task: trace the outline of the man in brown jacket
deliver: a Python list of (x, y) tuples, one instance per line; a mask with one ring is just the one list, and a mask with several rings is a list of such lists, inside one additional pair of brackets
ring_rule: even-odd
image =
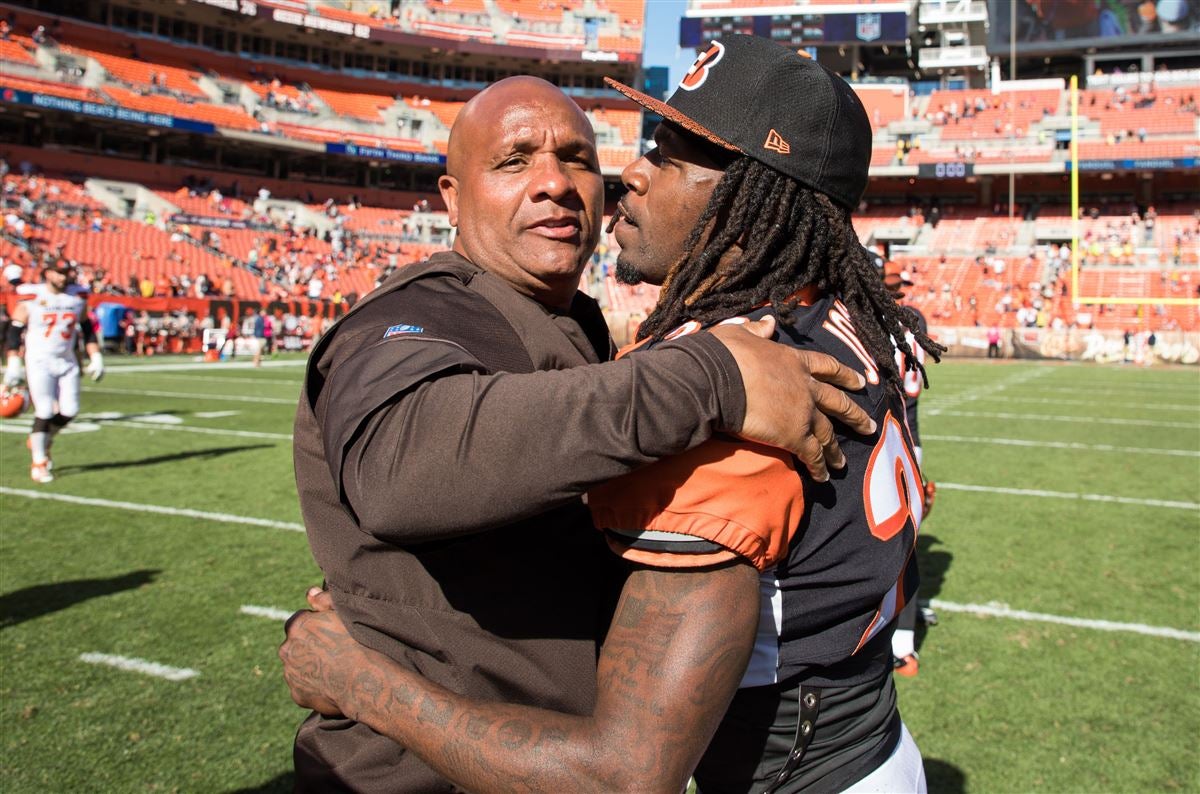
[[(610, 363), (611, 345), (599, 308), (576, 288), (599, 234), (603, 192), (592, 131), (581, 110), (552, 85), (532, 78), (511, 78), (481, 93), (462, 110), (452, 133), (442, 191), (458, 234), (452, 251), (400, 270), (328, 332), (313, 352), (295, 425), (295, 473), (309, 540), (337, 612), (354, 639), (449, 690), (472, 698), (522, 703), (574, 714), (590, 714), (595, 706), (597, 645), (604, 636), (622, 580), (580, 497), (589, 487), (702, 443), (720, 430), (795, 451), (820, 481), (843, 460), (830, 423), (813, 405), (864, 433), (874, 424), (838, 390), (814, 379), (858, 389), (861, 377), (829, 358), (779, 346), (732, 326), (670, 342), (643, 356)], [(294, 747), (298, 791), (450, 791), (454, 785), (408, 751), (352, 719), (313, 714), (302, 725)], [(758, 604), (748, 598), (715, 626), (739, 631), (757, 615)], [(458, 717), (434, 699), (414, 704), (424, 719), (439, 724)], [(720, 576), (687, 597), (720, 603)], [(731, 659), (726, 673), (739, 676), (745, 660)], [(514, 747), (531, 740), (513, 725)], [(719, 719), (724, 704), (709, 704), (710, 720)], [(756, 333), (770, 335), (769, 321)]]

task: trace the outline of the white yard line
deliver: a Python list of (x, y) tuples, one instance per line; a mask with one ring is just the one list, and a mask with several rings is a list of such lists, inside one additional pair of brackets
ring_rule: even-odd
[[(1157, 403), (1146, 401), (1134, 403), (1111, 402), (1103, 397), (1096, 397), (1086, 400), (1022, 397), (1006, 392), (987, 396), (975, 396), (970, 399), (971, 402), (998, 402), (1065, 406), (1072, 405), (1099, 408), (1125, 408), (1146, 411), (1200, 411), (1200, 400), (1193, 404)], [(922, 406), (927, 404), (935, 408), (939, 407), (943, 401), (936, 398), (929, 398), (921, 402)], [(944, 401), (948, 404), (956, 402), (952, 397)]]
[(1047, 384), (1040, 384), (1030, 387), (1029, 391), (1072, 394), (1094, 395), (1099, 392), (1127, 392), (1138, 393), (1151, 392), (1155, 394), (1160, 394), (1166, 392), (1176, 392), (1193, 395), (1200, 389), (1200, 378), (1192, 385), (1180, 385), (1176, 383), (1125, 383), (1121, 384), (1110, 382), (1087, 382), (1071, 379), (1071, 386), (1055, 386)]
[[(1152, 636), (1200, 642), (1200, 633), (1184, 631), (1167, 627), (1159, 627), (1136, 623), (1124, 623), (1102, 620), (1077, 618), (1015, 610), (1004, 604), (993, 603), (984, 605), (955, 603), (932, 598), (930, 605), (937, 610), (982, 615), (1028, 621), (1045, 622), (1105, 631), (1137, 633)], [(244, 614), (279, 621), (286, 621), (295, 612), (271, 607), (253, 606), (243, 606), (239, 611)]]
[(182, 425), (169, 425), (128, 420), (110, 420), (98, 419), (97, 422), (103, 425), (108, 425), (124, 427), (132, 429), (160, 430), (219, 436), (289, 441), (294, 438), (291, 434), (229, 429), (211, 428)]
[[(205, 373), (199, 373), (194, 375), (155, 374), (155, 380), (168, 380), (192, 383), (204, 383), (245, 384), (250, 385), (259, 384), (283, 386), (296, 389), (304, 382), (300, 379), (280, 379), (248, 377), (244, 378), (228, 377), (215, 377)], [(125, 375), (135, 375), (140, 374), (141, 370), (129, 369), (116, 374)]]
[[(124, 364), (116, 363), (105, 368), (106, 373), (123, 372), (160, 372), (202, 370), (210, 372), (218, 372), (224, 370), (235, 370), (256, 369), (251, 361), (239, 362), (205, 362), (197, 361), (188, 363), (152, 364)], [(264, 361), (261, 365), (261, 369), (288, 368), (299, 368), (307, 366), (307, 359), (300, 360), (274, 361)]]
[(1161, 627), (1138, 623), (1123, 623), (1104, 620), (1075, 618), (1013, 609), (1005, 604), (992, 603), (986, 604), (961, 604), (931, 598), (930, 605), (936, 610), (971, 614), (1025, 621), (1043, 622), (1096, 630), (1114, 632), (1125, 632), (1195, 642), (1200, 642), (1200, 632), (1192, 632), (1166, 627)]
[(941, 399), (940, 405), (924, 411), (927, 416), (938, 415), (945, 412), (946, 407), (985, 398), (998, 392), (1002, 392), (1011, 387), (1020, 386), (1030, 381), (1043, 376), (1052, 370), (1045, 368), (1038, 368), (1018, 372), (989, 384), (979, 385), (956, 394), (951, 394)]
[(1164, 448), (1129, 447), (1104, 444), (1089, 444), (1074, 442), (1063, 442), (1027, 439), (985, 437), (976, 437), (955, 435), (921, 434), (921, 441), (937, 441), (957, 443), (989, 444), (1036, 448), (1049, 448), (1087, 451), (1147, 454), (1186, 457), (1200, 457), (1200, 451)]
[(124, 671), (135, 672), (172, 681), (181, 681), (193, 678), (201, 675), (198, 671), (188, 668), (177, 668), (138, 658), (98, 653), (85, 653), (80, 655), (79, 660), (92, 664), (107, 665)]
[(1049, 498), (1124, 504), (1129, 505), (1200, 511), (1200, 503), (1179, 501), (1134, 498), (1109, 495), (1051, 491), (1039, 489), (1030, 489), (937, 482), (938, 490), (951, 490)]
[(38, 491), (0, 486), (0, 494), (37, 500), (56, 501), (77, 504), (180, 517), (185, 517), (224, 523), (249, 525), (300, 532), (305, 532), (302, 524), (261, 518), (198, 510), (77, 496), (49, 491)]
[(276, 608), (250, 605), (244, 605), (239, 609), (240, 613), (251, 616), (280, 621), (286, 621), (294, 612)]
[(1195, 431), (1200, 429), (1198, 422), (1179, 422), (1139, 419), (1110, 418), (1070, 415), (1052, 415), (1032, 413), (985, 412), (933, 409), (926, 414), (933, 415), (975, 418), (1002, 419), (1025, 421), (1052, 421), (1089, 424), (1105, 424), (1112, 425), (1187, 429)]
[(293, 406), (297, 404), (298, 398), (275, 398), (259, 396), (251, 396), (189, 392), (175, 392), (151, 390), (116, 389), (103, 387), (87, 386), (82, 390), (88, 393), (100, 393), (155, 397), (180, 398), (200, 402), (208, 400), (256, 403), (267, 403)]

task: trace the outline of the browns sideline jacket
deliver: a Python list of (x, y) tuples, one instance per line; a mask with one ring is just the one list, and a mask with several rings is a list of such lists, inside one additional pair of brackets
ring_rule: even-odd
[[(607, 329), (595, 302), (579, 293), (568, 314), (557, 314), (514, 292), (506, 283), (455, 254), (441, 254), (401, 270), (333, 326), (313, 350), (295, 422), (294, 453), (298, 493), (311, 547), (342, 618), (355, 639), (450, 689), (474, 698), (522, 703), (577, 714), (589, 713), (594, 704), (597, 643), (603, 638), (621, 581), (617, 562), (594, 529), (580, 496), (590, 485), (706, 441), (718, 426), (739, 427), (745, 408), (740, 376), (729, 352), (707, 333), (670, 344), (665, 354), (587, 367), (611, 356)], [(298, 791), (448, 791), (454, 788), (403, 748), (358, 723), (311, 715), (301, 727), (294, 748)]]
[[(797, 309), (790, 324), (781, 324), (776, 341), (829, 354), (867, 377), (867, 389), (850, 397), (878, 422), (874, 436), (848, 435), (844, 428), (835, 428), (848, 465), (822, 484), (802, 475), (791, 455), (721, 435), (682, 455), (659, 462), (590, 490), (587, 503), (611, 548), (622, 557), (645, 564), (673, 567), (696, 567), (741, 556), (759, 568), (762, 609), (755, 648), (741, 688), (806, 685), (823, 690), (823, 700), (815, 735), (798, 773), (801, 787), (838, 791), (875, 767), (899, 739), (900, 724), (891, 677), (890, 640), (894, 619), (916, 590), (915, 546), (923, 505), (922, 481), (906, 422), (901, 390), (888, 385), (856, 334), (845, 305), (827, 295)], [(755, 726), (735, 726), (727, 716), (697, 774), (703, 790), (742, 790), (733, 748), (755, 736)], [(675, 336), (700, 330), (694, 321), (675, 332)], [(749, 315), (756, 320), (770, 311), (765, 309)], [(621, 351), (636, 360), (641, 350)]]

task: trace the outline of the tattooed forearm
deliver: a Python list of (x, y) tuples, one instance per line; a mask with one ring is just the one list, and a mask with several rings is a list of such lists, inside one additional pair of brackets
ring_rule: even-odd
[(628, 580), (597, 666), (597, 702), (591, 716), (568, 715), (521, 705), (480, 702), (443, 689), (388, 658), (352, 642), (334, 617), (313, 618), (330, 633), (309, 632), (300, 647), (281, 652), (293, 694), (308, 691), (316, 704), (329, 697), (346, 714), (404, 745), (444, 776), (471, 791), (628, 791), (680, 793), (730, 701), (750, 655), (759, 609), (757, 573), (747, 565), (739, 564), (700, 573), (639, 569)]

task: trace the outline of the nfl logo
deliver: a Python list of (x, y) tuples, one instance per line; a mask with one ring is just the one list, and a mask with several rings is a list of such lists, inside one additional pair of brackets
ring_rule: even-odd
[(881, 13), (857, 14), (857, 25), (856, 34), (858, 39), (869, 42), (881, 38)]

